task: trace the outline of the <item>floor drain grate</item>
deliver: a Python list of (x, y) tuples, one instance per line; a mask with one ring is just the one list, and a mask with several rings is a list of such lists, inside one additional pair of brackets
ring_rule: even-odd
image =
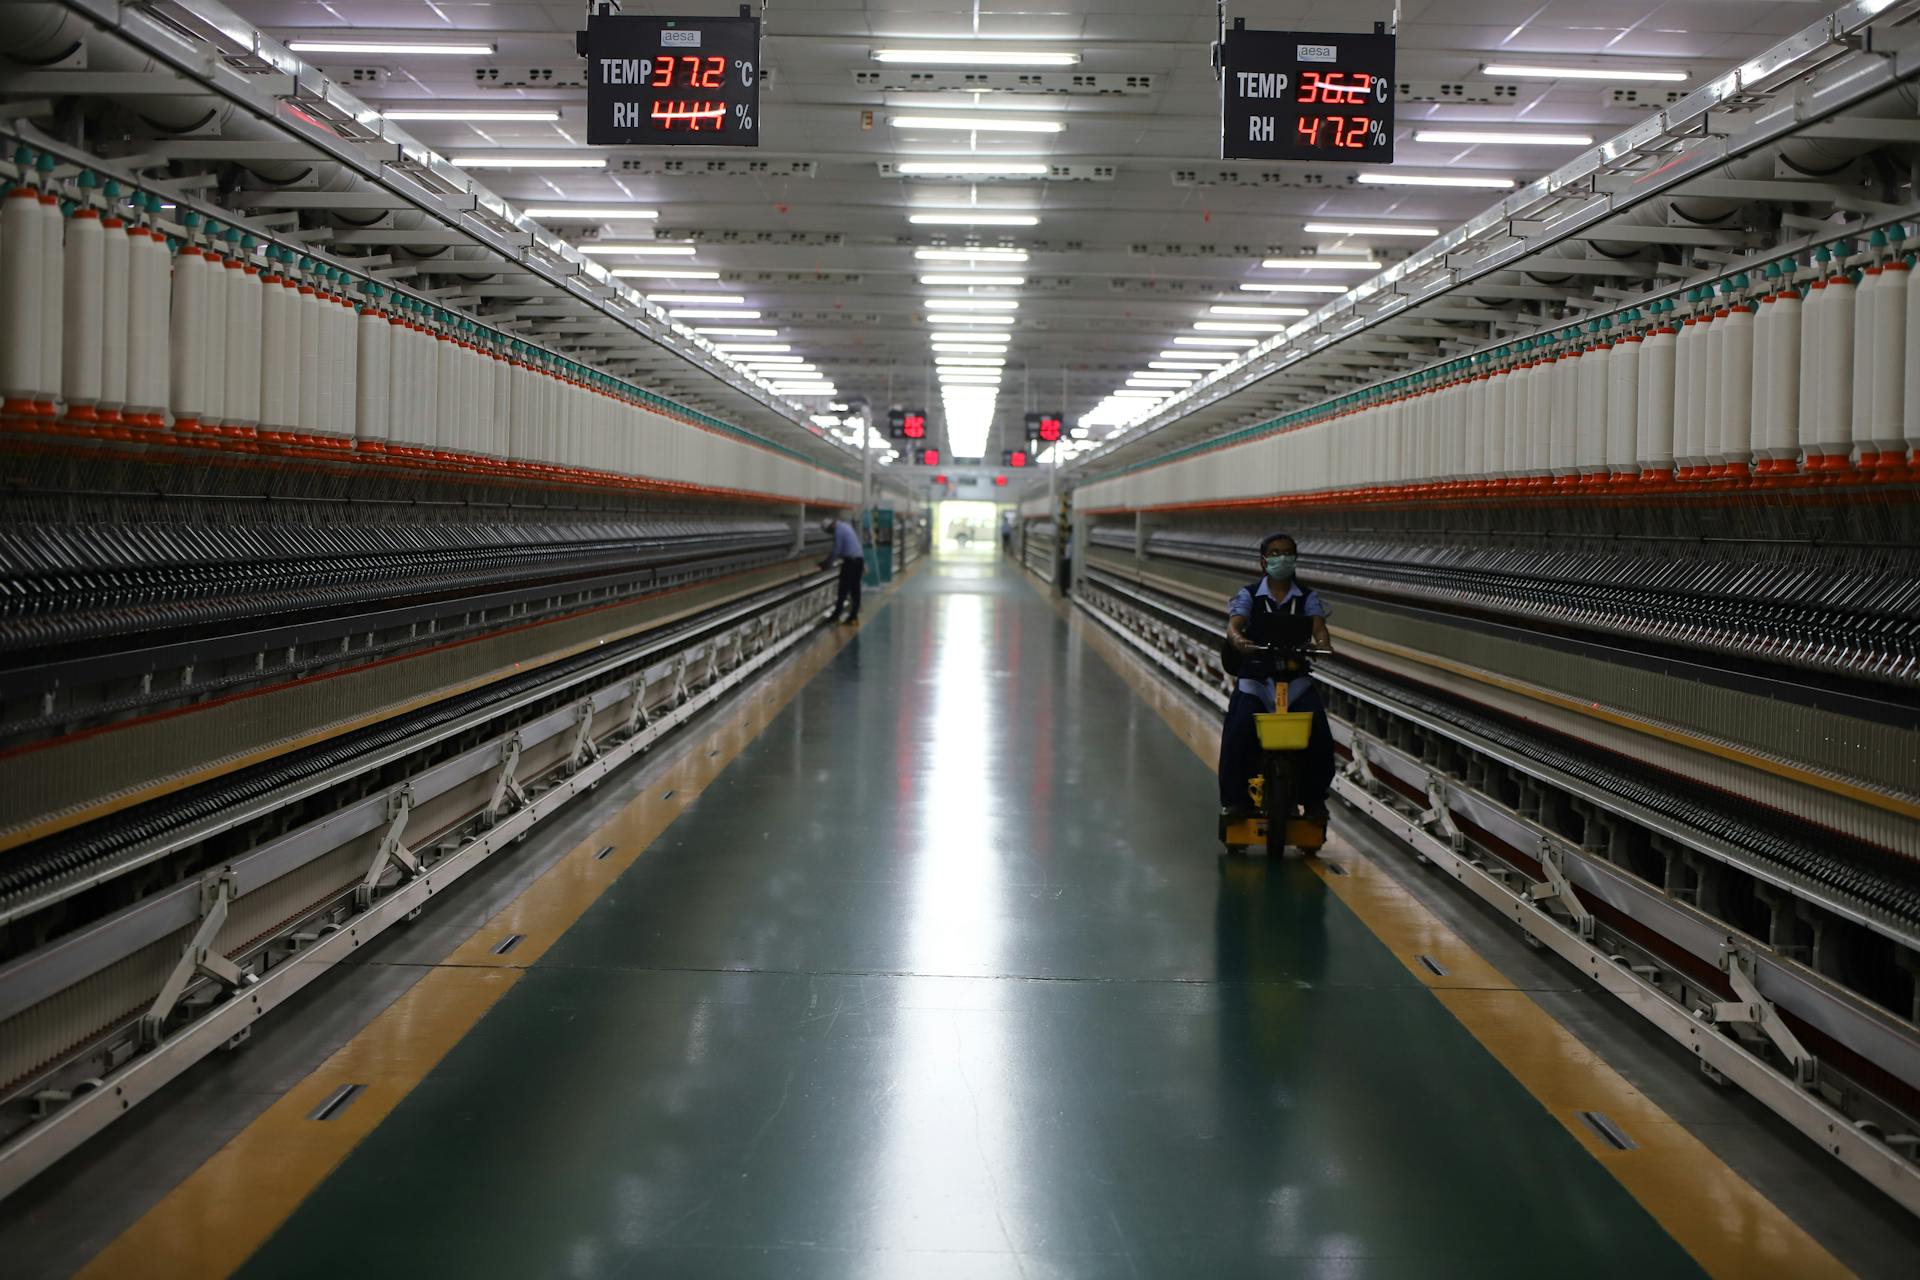
[(1442, 965), (1426, 954), (1419, 954), (1415, 957), (1419, 963), (1435, 976), (1441, 977), (1448, 976), (1449, 971)]
[(492, 954), (502, 956), (514, 950), (524, 939), (525, 934), (515, 933), (507, 936), (492, 949)]
[(1330, 874), (1344, 876), (1349, 874), (1345, 868), (1340, 864), (1335, 862), (1326, 862), (1324, 865)]
[(314, 1121), (327, 1121), (337, 1118), (367, 1087), (363, 1084), (349, 1084), (341, 1087), (335, 1091), (313, 1111), (309, 1114), (308, 1119)]
[(594, 856), (594, 860), (604, 860), (610, 856), (614, 850), (614, 846), (607, 846), (600, 849)]
[(1636, 1149), (1637, 1145), (1621, 1128), (1602, 1112), (1582, 1110), (1576, 1114), (1593, 1132), (1614, 1149), (1623, 1151)]

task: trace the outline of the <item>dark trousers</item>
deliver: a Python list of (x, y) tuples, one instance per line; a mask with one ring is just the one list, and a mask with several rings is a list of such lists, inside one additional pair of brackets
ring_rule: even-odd
[[(1230, 699), (1223, 728), (1218, 770), (1221, 807), (1244, 807), (1250, 804), (1246, 782), (1260, 772), (1260, 751), (1254, 716), (1265, 709), (1257, 697), (1236, 689)], [(1336, 764), (1333, 740), (1318, 686), (1288, 706), (1290, 711), (1311, 711), (1314, 715), (1306, 748), (1300, 755), (1293, 803), (1313, 806), (1323, 805), (1333, 780)]]
[(833, 612), (836, 617), (845, 612), (845, 616), (851, 619), (857, 619), (859, 615), (864, 575), (864, 558), (846, 558), (840, 562), (836, 604)]

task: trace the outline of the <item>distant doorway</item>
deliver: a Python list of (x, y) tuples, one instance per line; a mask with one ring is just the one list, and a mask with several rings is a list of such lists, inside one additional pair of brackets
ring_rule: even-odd
[(935, 549), (939, 554), (993, 556), (998, 552), (998, 517), (996, 505), (992, 502), (951, 500), (937, 503), (934, 510)]

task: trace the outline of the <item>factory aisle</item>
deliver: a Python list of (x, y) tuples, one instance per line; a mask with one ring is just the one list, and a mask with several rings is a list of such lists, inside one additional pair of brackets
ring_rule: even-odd
[(918, 572), (290, 1217), (242, 1271), (255, 1278), (318, 1274), (336, 1267), (342, 1241), (392, 1275), (919, 1277), (1187, 1275), (1692, 1275), (1696, 1263), (1306, 865), (1217, 862), (1208, 769), (1018, 572), (996, 559), (950, 559)]

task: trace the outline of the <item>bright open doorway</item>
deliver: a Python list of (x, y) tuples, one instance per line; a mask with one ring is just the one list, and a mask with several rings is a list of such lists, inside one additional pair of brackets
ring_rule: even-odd
[(934, 510), (935, 550), (946, 554), (965, 553), (994, 554), (997, 550), (998, 526), (998, 509), (993, 502), (951, 500), (937, 503)]

